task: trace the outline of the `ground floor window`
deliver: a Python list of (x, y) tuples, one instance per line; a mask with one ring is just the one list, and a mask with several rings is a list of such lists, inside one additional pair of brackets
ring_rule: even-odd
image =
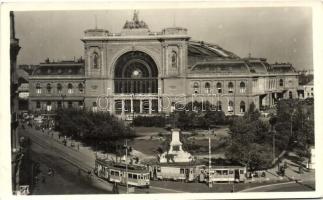
[(245, 103), (246, 102), (242, 101), (240, 103), (240, 112), (243, 113), (244, 113), (246, 109), (245, 104)]
[(218, 111), (222, 111), (222, 103), (223, 102), (219, 101), (217, 103), (217, 109)]
[(234, 104), (233, 101), (229, 101), (228, 108), (228, 112), (233, 112), (233, 111), (234, 107), (233, 109)]
[(68, 101), (68, 108), (72, 108), (73, 106), (73, 102), (72, 101)]
[(122, 112), (122, 100), (115, 100), (115, 113), (117, 114), (121, 114)]
[(57, 103), (57, 107), (60, 108), (62, 108), (62, 101), (58, 101)]
[(92, 104), (92, 111), (95, 112), (97, 111), (97, 104), (98, 103), (94, 102)]
[(46, 109), (47, 111), (51, 111), (52, 110), (52, 106), (50, 101), (48, 101), (46, 105)]
[(40, 101), (37, 101), (36, 104), (36, 108), (38, 109), (42, 108), (41, 107)]

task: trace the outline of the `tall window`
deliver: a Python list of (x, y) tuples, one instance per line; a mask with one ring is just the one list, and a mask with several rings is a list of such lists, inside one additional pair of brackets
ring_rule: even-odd
[(62, 86), (59, 82), (57, 85), (57, 90), (58, 94), (61, 94), (62, 92)]
[(205, 84), (205, 91), (208, 95), (209, 94), (211, 90), (210, 88), (210, 84), (211, 83), (207, 82)]
[(194, 82), (193, 86), (194, 90), (194, 93), (198, 93), (199, 87), (199, 83), (198, 82)]
[(52, 110), (52, 106), (50, 101), (48, 101), (46, 105), (46, 109), (47, 111), (51, 111)]
[(36, 108), (38, 109), (42, 108), (41, 107), (40, 101), (37, 101), (36, 104)]
[(222, 93), (222, 85), (219, 81), (216, 86), (217, 88), (218, 93)]
[(72, 108), (73, 106), (73, 102), (72, 101), (68, 101), (68, 108)]
[(234, 106), (234, 105), (233, 101), (229, 101), (228, 108), (228, 112), (233, 112)]
[(82, 83), (79, 83), (78, 88), (80, 93), (83, 93), (84, 91), (84, 87)]
[(217, 101), (217, 109), (218, 111), (222, 111), (222, 102), (221, 101)]
[(240, 112), (243, 113), (244, 113), (246, 109), (245, 104), (245, 103), (246, 102), (242, 101), (240, 103)]
[(40, 83), (37, 83), (36, 86), (36, 92), (37, 94), (41, 94), (41, 87)]
[(95, 51), (93, 54), (93, 68), (98, 68), (99, 58), (98, 59), (98, 55)]
[(245, 83), (243, 82), (241, 82), (240, 85), (240, 93), (245, 93), (246, 89)]
[(174, 51), (172, 51), (171, 60), (171, 64), (173, 68), (177, 68), (177, 53)]
[(229, 93), (233, 93), (233, 83), (231, 82), (230, 81), (228, 85)]
[(283, 79), (280, 79), (279, 82), (279, 86), (282, 87), (284, 86), (284, 82)]
[(97, 104), (98, 103), (94, 102), (92, 104), (92, 110), (93, 112), (97, 112)]
[(57, 104), (57, 108), (60, 108), (58, 109), (62, 108), (62, 101), (58, 101)]
[(292, 91), (289, 91), (289, 99), (293, 99), (293, 96)]
[(70, 82), (68, 85), (68, 93), (71, 94), (73, 93), (73, 86)]
[(79, 101), (78, 104), (80, 109), (83, 109), (84, 107), (84, 102), (83, 101)]
[(52, 88), (50, 83), (48, 83), (46, 87), (47, 91), (47, 93), (51, 93)]

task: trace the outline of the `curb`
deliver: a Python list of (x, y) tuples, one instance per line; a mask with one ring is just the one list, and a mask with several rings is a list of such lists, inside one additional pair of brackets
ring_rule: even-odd
[(271, 184), (260, 186), (255, 186), (257, 187), (248, 188), (237, 192), (247, 192), (252, 190), (257, 189), (268, 187), (278, 185), (284, 185), (293, 183), (297, 183), (294, 181), (287, 181), (289, 182), (277, 183)]

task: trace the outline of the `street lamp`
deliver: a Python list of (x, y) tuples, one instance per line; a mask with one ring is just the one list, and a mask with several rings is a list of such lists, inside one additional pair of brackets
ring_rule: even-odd
[(292, 122), (293, 118), (293, 117), (296, 111), (294, 108), (290, 118), (290, 124), (291, 122), (290, 129), (290, 137), (293, 137), (293, 120)]
[(134, 128), (134, 116), (135, 118), (134, 113), (134, 93), (132, 93), (131, 97), (132, 95), (132, 105), (131, 109), (132, 115), (132, 125)]
[(126, 192), (128, 195), (128, 170), (127, 157), (128, 151), (127, 142), (127, 138), (125, 141), (125, 147), (126, 151), (125, 158), (126, 172), (125, 177), (126, 175)]
[(273, 132), (272, 130), (273, 138), (273, 147), (272, 152), (273, 150), (272, 154), (273, 152), (273, 162), (275, 159), (275, 139), (276, 131), (274, 126), (273, 128)]

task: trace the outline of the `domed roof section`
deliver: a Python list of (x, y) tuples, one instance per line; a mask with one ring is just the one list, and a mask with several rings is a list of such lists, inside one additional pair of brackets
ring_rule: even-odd
[(262, 58), (244, 58), (245, 61), (249, 67), (250, 71), (250, 73), (257, 74), (266, 74), (268, 73), (270, 69), (270, 65), (266, 62), (266, 59)]
[(189, 68), (200, 62), (208, 62), (216, 60), (229, 59), (239, 59), (239, 57), (233, 53), (224, 49), (217, 45), (203, 42), (191, 41), (189, 41), (188, 46), (188, 64)]

